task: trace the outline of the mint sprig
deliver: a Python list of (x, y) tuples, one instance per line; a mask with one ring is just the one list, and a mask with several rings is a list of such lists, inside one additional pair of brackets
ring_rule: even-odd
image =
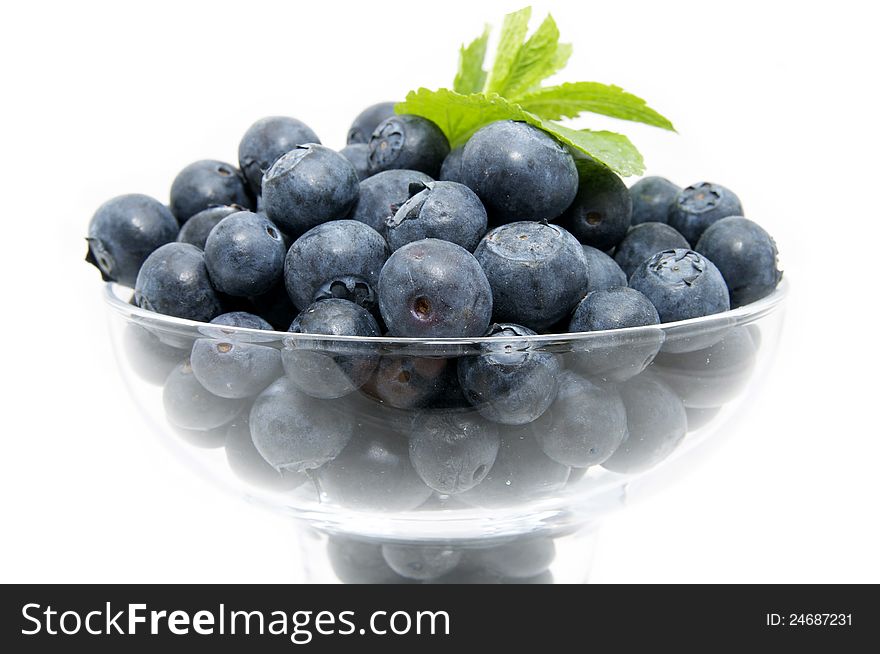
[(551, 134), (570, 148), (577, 159), (585, 156), (601, 163), (623, 176), (643, 174), (644, 166), (642, 156), (626, 136), (613, 132), (569, 128), (555, 121), (589, 112), (624, 120), (638, 122), (674, 131), (672, 123), (640, 98), (616, 86), (592, 82), (565, 83), (553, 86), (540, 86), (543, 81), (563, 69), (572, 53), (572, 45), (559, 43), (559, 29), (551, 15), (526, 39), (531, 8), (527, 7), (505, 16), (491, 72), (484, 68), (490, 28), (468, 45), (460, 48), (458, 69), (452, 89), (442, 88), (434, 91), (422, 88), (409, 92), (405, 101), (396, 105), (396, 112), (420, 115), (433, 121), (443, 130), (453, 147), (463, 144), (479, 128), (494, 121), (507, 119), (527, 122)]

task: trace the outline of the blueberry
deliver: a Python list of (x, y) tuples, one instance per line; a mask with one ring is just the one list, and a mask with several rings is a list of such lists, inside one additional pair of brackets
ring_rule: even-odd
[(685, 406), (691, 408), (710, 408), (719, 406), (731, 400), (741, 393), (750, 378), (756, 363), (757, 347), (747, 327), (738, 326), (729, 329), (720, 341), (706, 348), (684, 353), (660, 353), (652, 368), (681, 398)]
[(181, 225), (192, 216), (210, 207), (225, 205), (239, 205), (249, 210), (255, 207), (245, 179), (239, 170), (230, 164), (214, 160), (201, 160), (187, 166), (177, 175), (172, 184), (170, 195), (170, 209)]
[[(592, 337), (583, 344), (587, 347), (577, 349), (570, 355), (569, 364), (577, 370), (591, 377), (620, 382), (639, 374), (654, 360), (664, 340), (664, 332), (657, 330), (620, 333), (612, 332)], [(647, 297), (637, 290), (626, 287), (618, 287), (599, 291), (590, 292), (578, 306), (573, 315), (568, 328), (569, 332), (584, 332), (614, 330), (660, 324), (659, 316), (656, 309)]]
[(394, 107), (396, 102), (382, 102), (370, 106), (363, 110), (354, 120), (348, 132), (347, 139), (347, 144), (367, 144), (374, 130), (386, 119), (395, 115)]
[(178, 365), (167, 378), (163, 390), (163, 403), (168, 421), (176, 427), (193, 430), (209, 430), (225, 425), (238, 415), (244, 405), (243, 400), (224, 398), (212, 394), (202, 386), (195, 376), (188, 360)]
[(342, 148), (339, 153), (347, 159), (351, 163), (355, 170), (359, 181), (362, 181), (370, 176), (369, 159), (369, 147), (364, 143), (353, 143)]
[(480, 265), (471, 253), (460, 246), (446, 241), (431, 238), (407, 244), (392, 254), (381, 271), (378, 290), (381, 315), (390, 333), (395, 336), (432, 338), (480, 336), (487, 330), (492, 313), (492, 290)]
[(632, 199), (632, 224), (635, 225), (647, 222), (654, 222), (667, 223), (669, 207), (679, 192), (682, 189), (665, 178), (656, 176), (650, 176), (642, 179), (629, 188), (629, 192)]
[(275, 225), (264, 216), (247, 211), (230, 214), (213, 228), (205, 245), (205, 263), (214, 286), (217, 290), (232, 296), (255, 296), (267, 292), (282, 277), (286, 251), (281, 233)]
[(462, 172), (462, 159), (464, 146), (459, 146), (452, 149), (443, 161), (438, 180), (464, 183)]
[(116, 197), (106, 202), (96, 211), (89, 224), (87, 241), (89, 250), (85, 260), (99, 268), (104, 281), (114, 281), (133, 288), (140, 267), (152, 251), (175, 239), (178, 228), (177, 222), (167, 207), (149, 196), (137, 194), (130, 194)]
[(626, 437), (627, 431), (626, 411), (619, 393), (611, 387), (597, 385), (570, 371), (564, 371), (560, 377), (558, 394), (555, 402), (531, 427), (534, 436), (547, 456), (564, 465), (584, 468), (602, 463), (614, 453)]
[(632, 199), (624, 182), (610, 169), (591, 160), (584, 160), (580, 171), (577, 195), (560, 220), (560, 224), (564, 225), (581, 243), (605, 250), (616, 246), (623, 238), (630, 226), (632, 215)]
[(589, 293), (576, 308), (569, 326), (569, 332), (578, 332), (610, 330), (659, 324), (660, 320), (657, 310), (647, 297), (639, 291), (623, 286)]
[(782, 273), (778, 266), (776, 244), (767, 232), (754, 222), (740, 216), (723, 218), (707, 228), (698, 241), (695, 250), (708, 258), (717, 266), (727, 283), (733, 308), (751, 303), (772, 293), (781, 279)]
[(498, 429), (494, 425), (473, 412), (446, 412), (424, 412), (414, 417), (409, 435), (409, 456), (415, 471), (427, 486), (440, 493), (451, 495), (471, 489), (483, 480), (493, 465), (499, 449)]
[(687, 429), (687, 415), (681, 401), (674, 391), (653, 375), (641, 374), (619, 387), (626, 409), (628, 436), (612, 456), (603, 463), (603, 467), (614, 472), (629, 474), (644, 471), (655, 466), (670, 455), (685, 436)]
[(236, 311), (222, 314), (210, 321), (211, 324), (232, 327), (262, 330), (272, 330), (272, 325), (262, 318), (254, 314), (242, 311)]
[(278, 350), (268, 346), (231, 339), (200, 338), (194, 343), (191, 358), (191, 365), (196, 378), (210, 392), (221, 397), (232, 398), (244, 398), (256, 396), (282, 374), (281, 356)]
[(723, 407), (695, 408), (686, 408), (688, 428), (688, 432), (693, 432), (709, 424), (719, 413)]
[(358, 198), (355, 206), (351, 213), (350, 218), (366, 224), (381, 233), (384, 232), (386, 219), (393, 216), (397, 211), (410, 197), (410, 188), (412, 184), (419, 183), (426, 184), (432, 182), (432, 178), (421, 172), (410, 170), (388, 170), (371, 176), (360, 183)]
[(685, 249), (671, 249), (656, 253), (637, 268), (630, 278), (630, 286), (644, 294), (656, 308), (662, 323), (689, 319), (730, 310), (729, 296), (724, 278), (712, 262), (696, 252)]
[[(348, 394), (362, 386), (370, 377), (378, 364), (378, 355), (348, 353), (347, 344), (305, 339), (288, 339), (281, 354), (284, 368), (290, 380), (303, 392), (313, 397), (328, 399), (338, 398)], [(313, 334), (373, 337), (380, 336), (379, 328), (373, 316), (364, 308), (345, 299), (329, 299), (316, 302), (301, 313), (291, 324), (289, 331), (298, 334)]]
[(172, 430), (182, 441), (191, 446), (201, 449), (217, 449), (224, 446), (226, 429), (226, 425), (207, 430), (184, 429), (171, 424)]
[(173, 242), (162, 246), (150, 254), (139, 271), (135, 286), (135, 299), (139, 307), (166, 315), (206, 322), (223, 312), (221, 302), (209, 278), (203, 251), (190, 244)]
[(615, 250), (614, 259), (629, 279), (640, 264), (658, 252), (672, 249), (691, 248), (687, 240), (673, 228), (663, 223), (657, 222), (644, 222), (631, 228)]
[(370, 171), (374, 173), (394, 169), (416, 170), (437, 178), (441, 166), (450, 149), (447, 138), (436, 124), (425, 118), (413, 115), (403, 114), (387, 118), (376, 127), (369, 140), (369, 157)]
[(396, 250), (408, 243), (425, 238), (435, 238), (453, 242), (472, 252), (486, 231), (487, 221), (486, 211), (476, 194), (467, 187), (459, 183), (443, 181), (411, 186), (412, 197), (402, 205), (395, 215), (387, 219), (385, 225), (385, 235), (392, 250)]
[(230, 215), (245, 210), (240, 206), (216, 206), (201, 211), (188, 219), (180, 229), (176, 239), (178, 242), (189, 243), (204, 250), (207, 239), (211, 231), (221, 220)]
[(316, 133), (304, 123), (294, 118), (279, 116), (273, 116), (258, 120), (246, 131), (239, 145), (238, 154), (239, 165), (255, 195), (261, 195), (263, 175), (278, 158), (300, 145), (321, 143)]
[(347, 300), (364, 308), (374, 315), (378, 315), (378, 298), (373, 286), (364, 279), (356, 275), (343, 275), (327, 281), (320, 286), (313, 297), (314, 302), (331, 298)]
[(185, 352), (163, 342), (151, 331), (135, 323), (130, 323), (125, 328), (122, 338), (123, 347), (129, 363), (133, 370), (141, 379), (155, 385), (162, 385), (170, 373), (186, 356)]
[(421, 581), (439, 578), (455, 569), (462, 556), (462, 550), (445, 547), (421, 545), (382, 544), (381, 549), (383, 558), (390, 568), (400, 575), (409, 579)]
[(555, 323), (568, 314), (582, 298), (587, 283), (585, 256), (581, 245), (569, 232), (557, 225), (535, 222), (515, 222), (495, 228), (485, 236), (475, 251), (475, 256), (482, 267), (491, 286), (494, 300), (494, 319), (500, 322), (514, 322), (539, 331)]
[(678, 193), (669, 208), (667, 222), (687, 239), (689, 243), (696, 244), (703, 232), (712, 224), (723, 218), (743, 215), (743, 209), (739, 198), (730, 190), (720, 185), (707, 182), (700, 182), (684, 189)]
[(578, 187), (578, 174), (573, 157), (566, 149), (548, 134), (528, 124), (506, 120), (492, 123), (478, 130), (468, 141), (464, 147), (461, 164), (462, 181), (478, 194), (494, 223), (507, 223), (520, 220), (552, 220), (560, 216), (574, 200)]
[(535, 420), (545, 412), (555, 399), (560, 365), (557, 355), (547, 352), (536, 351), (526, 342), (511, 341), (510, 337), (536, 335), (533, 330), (514, 324), (494, 324), (486, 336), (505, 338), (502, 343), (482, 345), (485, 354), (460, 358), (458, 365), (458, 374), (461, 385), (469, 402), (487, 419), (501, 424), (516, 425), (526, 424)]
[(569, 467), (552, 460), (546, 456), (527, 427), (509, 427), (501, 435), (500, 447), (494, 465), (481, 483), (467, 491), (456, 496), (468, 504), (484, 507), (503, 506), (512, 506), (519, 502), (536, 500), (543, 495), (556, 492), (564, 487), (569, 474)]
[(501, 575), (518, 579), (536, 576), (546, 571), (555, 560), (556, 550), (553, 538), (534, 536), (519, 538), (508, 543), (486, 548), (476, 549), (468, 553), (468, 560), (481, 565)]
[(444, 400), (458, 389), (458, 384), (453, 363), (449, 359), (421, 357), (387, 357), (382, 357), (372, 378), (364, 387), (364, 391), (384, 404), (399, 409), (415, 409), (445, 404)]
[(628, 278), (626, 274), (612, 257), (604, 252), (588, 245), (582, 246), (586, 263), (586, 273), (587, 283), (585, 293), (598, 290), (604, 290), (615, 287), (626, 286)]
[(383, 237), (369, 226), (355, 220), (340, 220), (326, 223), (313, 228), (298, 238), (287, 253), (284, 265), (284, 277), (289, 296), (296, 307), (304, 309), (310, 305), (325, 284), (355, 276), (375, 289), (378, 283), (380, 272), (388, 256), (388, 246)]
[(339, 580), (345, 584), (404, 584), (412, 582), (399, 575), (390, 568), (383, 557), (381, 547), (378, 543), (370, 542), (339, 536), (331, 536), (327, 545), (328, 556), (334, 572)]
[(278, 470), (272, 467), (260, 454), (254, 445), (250, 432), (248, 414), (244, 413), (226, 425), (225, 444), (225, 452), (228, 464), (235, 475), (250, 485), (272, 491), (285, 491), (292, 490), (302, 485), (308, 480), (305, 473), (288, 470)]
[(357, 510), (382, 511), (406, 511), (415, 509), (424, 503), (432, 493), (415, 472), (409, 460), (406, 439), (395, 433), (390, 433), (379, 427), (362, 424), (342, 453), (324, 466), (317, 473), (319, 486), (329, 500), (345, 508)]
[(283, 376), (272, 384), (257, 397), (251, 410), (249, 424), (254, 444), (265, 460), (277, 470), (292, 470), (297, 472), (317, 468), (336, 457), (343, 449), (351, 438), (355, 429), (353, 418), (343, 407), (332, 402), (315, 399), (301, 392), (288, 377)]
[(357, 172), (345, 157), (330, 148), (316, 144), (307, 144), (298, 146), (275, 161), (263, 177), (263, 198), (267, 216), (280, 227), (295, 237), (324, 222), (345, 218), (357, 200), (359, 187)]

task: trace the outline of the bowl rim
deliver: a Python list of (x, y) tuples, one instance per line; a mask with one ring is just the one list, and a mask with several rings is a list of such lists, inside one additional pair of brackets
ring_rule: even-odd
[(336, 343), (343, 342), (368, 343), (379, 345), (462, 346), (477, 346), (509, 342), (526, 343), (532, 346), (606, 338), (612, 335), (637, 337), (648, 332), (685, 330), (689, 332), (721, 328), (734, 324), (747, 324), (777, 310), (788, 296), (790, 283), (787, 278), (783, 278), (772, 293), (752, 303), (723, 312), (690, 319), (645, 326), (586, 332), (561, 332), (531, 335), (434, 338), (383, 336), (374, 337), (291, 333), (285, 331), (267, 330), (219, 325), (167, 315), (140, 308), (123, 299), (122, 294), (131, 292), (130, 288), (114, 282), (105, 282), (104, 287), (104, 299), (112, 309), (127, 319), (148, 321), (153, 327), (163, 327), (173, 331), (201, 331), (205, 329), (220, 329), (224, 335), (240, 334), (268, 340), (306, 340), (312, 343), (323, 341)]

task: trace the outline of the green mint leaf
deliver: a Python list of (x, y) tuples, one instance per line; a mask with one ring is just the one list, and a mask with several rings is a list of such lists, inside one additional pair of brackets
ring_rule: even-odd
[(493, 67), (484, 89), (488, 92), (501, 92), (507, 82), (508, 76), (525, 39), (527, 33), (529, 20), (531, 16), (531, 7), (526, 7), (518, 11), (506, 15), (503, 22), (499, 43), (496, 52)]
[(553, 17), (549, 15), (518, 51), (502, 88), (494, 89), (500, 94), (510, 99), (517, 100), (520, 95), (528, 91), (564, 67), (571, 53), (571, 46), (567, 44), (559, 45), (559, 32)]
[(436, 123), (445, 134), (453, 147), (461, 145), (479, 128), (494, 121), (507, 119), (527, 122), (551, 134), (573, 150), (607, 166), (619, 174), (626, 176), (644, 173), (644, 165), (641, 155), (625, 136), (605, 131), (575, 130), (541, 118), (520, 106), (496, 94), (477, 94), (463, 95), (448, 89), (430, 90), (422, 88), (408, 94), (405, 101), (396, 106), (396, 112), (420, 115)]
[(622, 176), (641, 175), (645, 170), (643, 158), (639, 152), (627, 137), (621, 134), (605, 131), (579, 130), (571, 129), (553, 122), (538, 120), (536, 126), (541, 127), (574, 150), (577, 156), (578, 151), (603, 164)]
[(545, 119), (556, 120), (565, 117), (573, 118), (583, 112), (591, 112), (620, 119), (639, 122), (669, 130), (675, 131), (671, 122), (659, 113), (647, 106), (644, 100), (616, 86), (592, 82), (577, 82), (536, 89), (518, 98), (517, 102), (525, 109)]
[(460, 146), (479, 128), (493, 121), (506, 119), (525, 120), (524, 111), (496, 94), (460, 94), (448, 89), (439, 89), (435, 91), (424, 88), (414, 91), (410, 91), (404, 102), (395, 106), (396, 112), (419, 115), (436, 123), (447, 137), (452, 147)]
[(490, 31), (488, 24), (481, 36), (476, 38), (467, 46), (462, 45), (460, 49), (458, 69), (453, 86), (455, 92), (463, 94), (482, 92), (486, 81), (487, 73), (483, 68)]

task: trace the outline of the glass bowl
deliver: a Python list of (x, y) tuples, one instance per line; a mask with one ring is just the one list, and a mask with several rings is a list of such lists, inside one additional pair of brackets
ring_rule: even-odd
[[(600, 332), (459, 339), (319, 336), (212, 325), (157, 314), (132, 306), (130, 288), (106, 284), (112, 338), (124, 379), (139, 408), (163, 442), (192, 468), (221, 487), (289, 513), (323, 536), (305, 539), (312, 557), (324, 550), (341, 580), (347, 563), (367, 564), (386, 545), (405, 558), (417, 547), (440, 561), (470, 561), (461, 570), (478, 570), (477, 561), (495, 560), (483, 550), (497, 547), (532, 573), (536, 567), (510, 554), (514, 544), (547, 555), (547, 539), (583, 539), (603, 513), (621, 506), (629, 495), (648, 492), (685, 474), (719, 439), (731, 417), (748, 408), (747, 399), (770, 364), (781, 329), (788, 284), (784, 279), (774, 293), (752, 304), (712, 316), (661, 325)], [(491, 370), (494, 392), (466, 397), (459, 383), (459, 369)], [(501, 578), (480, 568), (473, 579)], [(545, 578), (536, 573), (513, 578)]]

